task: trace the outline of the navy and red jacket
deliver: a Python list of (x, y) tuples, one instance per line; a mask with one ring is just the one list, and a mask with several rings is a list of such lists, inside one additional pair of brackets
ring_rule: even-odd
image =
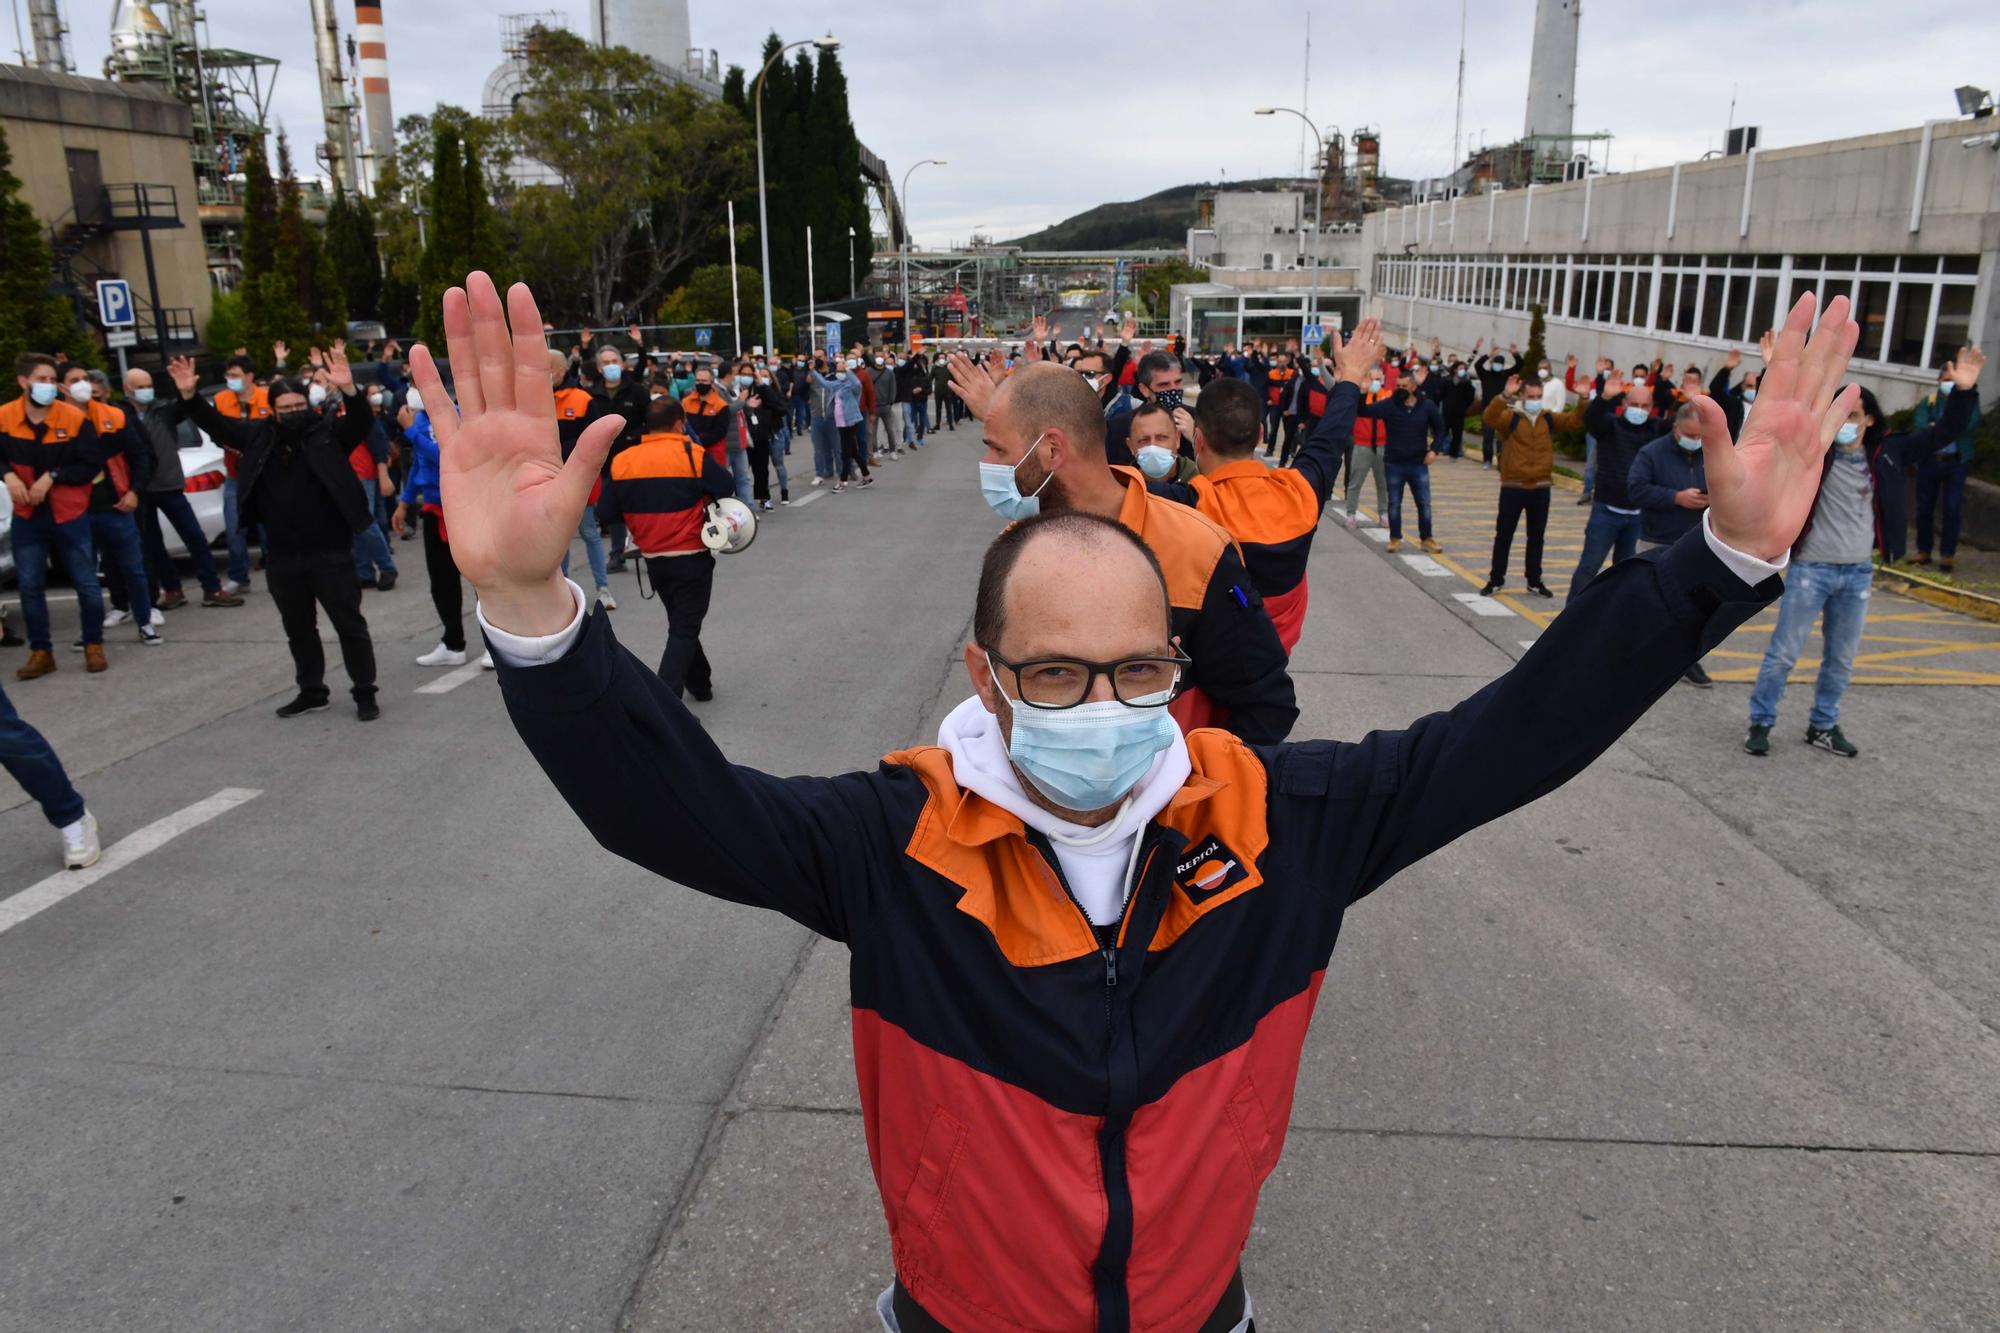
[(956, 784), (948, 752), (928, 747), (888, 755), (872, 771), (785, 779), (731, 763), (653, 670), (617, 644), (609, 617), (594, 610), (572, 650), (548, 666), (499, 668), (508, 712), (531, 753), (606, 849), (707, 895), (775, 910), (850, 948), (851, 1023), (866, 1138), (901, 1287), (939, 1325), (965, 1331), (1196, 1329), (1232, 1284), (1264, 1181), (1281, 1157), (1305, 1032), (1347, 908), (1408, 866), (1473, 829), (1560, 787), (1621, 736), (1696, 660), (1782, 591), (1778, 578), (1745, 585), (1696, 534), (1664, 553), (1621, 562), (1579, 594), (1513, 669), (1452, 709), (1361, 739), (1252, 747), (1219, 730), (1190, 733), (1191, 777), (1145, 832), (1123, 919), (1104, 943), (1066, 889), (1053, 851), (1014, 816)]
[(647, 556), (687, 553), (705, 549), (700, 537), (708, 502), (734, 493), (733, 475), (685, 434), (677, 432), (649, 433), (611, 458), (609, 479), (598, 504), (599, 516), (623, 520), (640, 552)]

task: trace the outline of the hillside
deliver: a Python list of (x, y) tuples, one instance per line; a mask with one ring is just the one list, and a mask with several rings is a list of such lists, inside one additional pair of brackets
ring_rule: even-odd
[[(1204, 182), (1172, 187), (1135, 201), (1101, 204), (1037, 232), (1004, 243), (1030, 249), (1059, 250), (1131, 248), (1177, 248), (1185, 244), (1187, 230), (1195, 221), (1197, 192), (1217, 187)], [(1296, 188), (1296, 182), (1287, 178), (1227, 182), (1228, 188), (1246, 190)]]

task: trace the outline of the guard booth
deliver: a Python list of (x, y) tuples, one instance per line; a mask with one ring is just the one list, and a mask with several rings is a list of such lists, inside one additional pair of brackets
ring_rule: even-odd
[(866, 311), (867, 327), (867, 340), (872, 346), (888, 345), (903, 346), (906, 329), (902, 309), (898, 309), (872, 310)]

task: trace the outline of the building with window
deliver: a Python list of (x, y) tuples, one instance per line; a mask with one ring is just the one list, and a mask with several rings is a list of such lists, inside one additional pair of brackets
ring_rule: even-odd
[(1305, 324), (1314, 287), (1310, 256), (1318, 249), (1318, 320), (1328, 328), (1350, 327), (1359, 319), (1363, 301), (1361, 225), (1330, 220), (1317, 236), (1307, 192), (1300, 190), (1254, 191), (1216, 191), (1209, 226), (1191, 229), (1187, 241), (1188, 260), (1209, 270), (1210, 281), (1173, 287), (1171, 294), (1171, 328), (1186, 335), (1191, 347), (1207, 351), (1258, 339), (1277, 341), (1298, 338)]
[(1966, 341), (1995, 346), (2000, 316), (1991, 298), (2000, 265), (2000, 141), (1991, 119), (1967, 119), (1845, 140), (1746, 153), (1642, 171), (1408, 205), (1368, 216), (1362, 232), (1367, 304), (1394, 343), (1413, 333), (1464, 352), (1480, 337), (1490, 344), (1526, 343), (1533, 305), (1545, 309), (1547, 351), (1558, 366), (1572, 352), (1586, 368), (1601, 354), (1626, 367), (1657, 358), (1710, 371), (1730, 348), (1744, 347), (1754, 369), (1758, 339), (1804, 291), (1849, 295), (1862, 329), (1851, 372), (1893, 411), (1915, 401), (1936, 378), (1936, 368)]

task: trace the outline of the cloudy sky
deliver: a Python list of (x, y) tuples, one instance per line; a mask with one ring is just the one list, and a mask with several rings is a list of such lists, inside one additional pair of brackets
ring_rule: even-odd
[[(831, 30), (840, 38), (859, 135), (897, 171), (924, 157), (947, 159), (913, 178), (909, 214), (920, 242), (960, 241), (975, 229), (1003, 238), (1032, 230), (1104, 201), (1129, 199), (1192, 180), (1270, 176), (1299, 170), (1299, 121), (1250, 115), (1259, 103), (1302, 105), (1307, 12), (1312, 12), (1310, 114), (1324, 128), (1378, 127), (1389, 175), (1437, 175), (1451, 165), (1460, 5), (1446, 0), (1368, 6), (1283, 0), (1147, 0), (1142, 6), (1019, 0), (1000, 5), (875, 3), (850, 7), (782, 0), (753, 3), (691, 0), (692, 38), (730, 64), (752, 62), (769, 30), (793, 39)], [(1954, 113), (1953, 87), (2000, 80), (2000, 23), (1989, 3), (1899, 7), (1922, 21), (1884, 26), (1885, 1), (1590, 0), (1581, 21), (1577, 129), (1611, 131), (1613, 169), (1664, 164), (1719, 146), (1735, 100), (1735, 123), (1761, 125), (1764, 145), (1780, 146), (1907, 126)], [(485, 76), (499, 60), (497, 14), (517, 7), (460, 0), (386, 0), (395, 112), (425, 111), (441, 100), (476, 108)], [(1528, 0), (1488, 0), (1470, 7), (1465, 86), (1465, 142), (1505, 141), (1522, 131), (1533, 4)], [(205, 0), (214, 42), (282, 59), (273, 112), (300, 143), (318, 141), (320, 118), (306, 0)], [(80, 73), (96, 73), (108, 48), (109, 0), (65, 0)], [(587, 33), (589, 0), (538, 0)], [(352, 0), (337, 0), (343, 25), (352, 21)]]

